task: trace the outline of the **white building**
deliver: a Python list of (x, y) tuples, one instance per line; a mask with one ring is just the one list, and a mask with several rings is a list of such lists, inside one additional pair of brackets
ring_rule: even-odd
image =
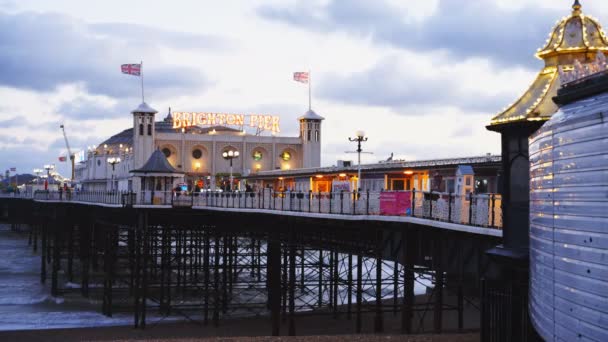
[[(321, 139), (323, 118), (311, 110), (298, 118), (300, 129), (298, 137), (284, 137), (273, 134), (263, 135), (265, 129), (269, 129), (269, 121), (274, 132), (278, 131), (279, 118), (272, 116), (272, 123), (268, 116), (207, 113), (170, 113), (161, 121), (156, 120), (157, 111), (143, 103), (131, 112), (133, 116), (133, 126), (109, 138), (98, 145), (89, 149), (86, 160), (77, 165), (75, 174), (76, 180), (84, 190), (130, 190), (137, 191), (141, 188), (131, 171), (142, 167), (156, 149), (162, 151), (171, 165), (178, 171), (185, 174), (183, 182), (191, 189), (200, 188), (214, 189), (219, 186), (229, 187), (230, 160), (223, 157), (223, 153), (229, 151), (238, 151), (240, 155), (232, 160), (233, 188), (237, 186), (240, 177), (263, 171), (319, 167), (321, 162)], [(255, 126), (256, 134), (246, 133), (247, 126)], [(243, 122), (245, 117), (250, 117), (250, 125)]]

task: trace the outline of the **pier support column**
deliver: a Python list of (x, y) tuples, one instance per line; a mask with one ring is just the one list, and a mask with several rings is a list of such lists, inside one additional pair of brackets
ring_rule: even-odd
[(464, 282), (464, 262), (462, 249), (458, 249), (458, 279), (457, 300), (458, 322), (458, 330), (462, 333), (464, 326), (464, 294), (463, 290)]
[(142, 245), (143, 249), (143, 260), (141, 280), (141, 301), (140, 305), (141, 309), (140, 324), (141, 328), (144, 329), (146, 325), (146, 300), (148, 293), (148, 267), (150, 260), (150, 228), (148, 224), (148, 213), (143, 211), (142, 216), (142, 231), (143, 241)]
[(374, 325), (374, 332), (379, 333), (383, 332), (384, 324), (383, 316), (382, 299), (382, 263), (383, 241), (383, 236), (382, 231), (379, 227), (377, 230), (376, 243), (376, 292), (376, 309)]
[(282, 322), (286, 322), (288, 317), (287, 312), (288, 298), (289, 270), (288, 268), (289, 264), (289, 245), (283, 245), (282, 266)]
[(347, 319), (350, 320), (352, 319), (352, 304), (353, 274), (352, 270), (353, 264), (353, 257), (352, 253), (349, 252), (348, 257), (348, 263), (347, 290)]
[(409, 227), (402, 231), (401, 250), (402, 263), (404, 266), (403, 283), (404, 281), (401, 332), (405, 334), (409, 334), (412, 333), (413, 314), (413, 309), (415, 298), (414, 288), (415, 278), (415, 267), (416, 245), (416, 235)]
[(296, 249), (295, 232), (291, 231), (289, 238), (289, 319), (288, 336), (296, 336), (295, 317), (295, 298), (296, 268)]
[(33, 240), (33, 251), (36, 253), (38, 249), (38, 238), (39, 232), (41, 225), (39, 224), (34, 224), (33, 226), (32, 224)]
[(52, 257), (51, 292), (52, 296), (58, 296), (58, 273), (60, 266), (60, 250), (62, 242), (62, 236), (61, 232), (62, 230), (58, 225), (57, 221), (53, 221), (52, 226), (53, 242)]
[(67, 268), (68, 280), (69, 282), (73, 282), (73, 268), (74, 246), (74, 232), (75, 226), (73, 221), (69, 219), (67, 224), (68, 230), (68, 263)]
[(333, 298), (332, 302), (333, 302), (332, 308), (333, 312), (333, 317), (336, 318), (338, 317), (338, 301), (339, 295), (338, 297), (339, 283), (339, 254), (337, 250), (332, 252), (334, 254), (333, 259), (333, 269), (332, 284), (333, 288), (332, 292)]
[(87, 298), (89, 295), (89, 279), (90, 257), (91, 229), (91, 225), (87, 222), (81, 219), (79, 226), (79, 244), (80, 254), (81, 276), (81, 292), (83, 297)]
[(224, 236), (222, 240), (223, 241), (222, 252), (222, 312), (225, 313), (227, 312), (228, 293), (229, 271), (229, 252), (230, 236)]
[(47, 244), (48, 227), (48, 223), (45, 222), (40, 226), (41, 230), (41, 267), (40, 280), (42, 284), (44, 284), (46, 280), (46, 257), (48, 245)]
[(362, 296), (363, 292), (362, 285), (362, 276), (363, 278), (362, 269), (363, 259), (360, 250), (357, 255), (357, 285), (356, 292), (357, 296), (356, 301), (356, 333), (361, 333), (362, 327), (362, 319), (361, 315), (362, 303)]
[(279, 232), (274, 232), (269, 236), (268, 245), (268, 267), (267, 269), (269, 282), (268, 291), (268, 297), (271, 314), (272, 330), (272, 335), (276, 336), (280, 335), (281, 286), (281, 250), (279, 236)]
[(433, 262), (435, 271), (435, 291), (434, 314), (434, 333), (441, 333), (442, 329), (443, 298), (444, 275), (443, 274), (443, 258), (442, 251), (443, 247), (441, 234), (436, 234), (434, 237), (433, 258)]
[(214, 239), (214, 295), (213, 318), (213, 323), (215, 327), (219, 326), (219, 321), (220, 299), (220, 288), (219, 290), (220, 282), (220, 263), (219, 265), (220, 257), (220, 237), (218, 231), (214, 231), (215, 236)]
[[(134, 327), (138, 329), (140, 322), (140, 305), (139, 303), (141, 299), (141, 281), (142, 249), (141, 245), (142, 237), (142, 233), (141, 229), (142, 223), (141, 217), (138, 213), (136, 225), (133, 232), (134, 236), (134, 263), (133, 270), (134, 274), (132, 275), (133, 281), (134, 312)], [(163, 303), (163, 289), (161, 283), (161, 291), (160, 306), (162, 311)], [(164, 260), (161, 260), (161, 265), (162, 263)]]
[(321, 308), (323, 304), (323, 262), (324, 264), (323, 257), (323, 249), (319, 250), (319, 256), (318, 277), (318, 307)]
[(210, 230), (204, 231), (203, 254), (203, 267), (204, 289), (204, 297), (203, 320), (205, 325), (209, 324), (208, 323), (209, 309), (209, 293), (210, 271)]

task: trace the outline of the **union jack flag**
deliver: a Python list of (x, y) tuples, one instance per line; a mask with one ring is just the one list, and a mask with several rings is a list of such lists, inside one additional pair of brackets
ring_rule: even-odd
[(308, 83), (309, 81), (309, 73), (307, 72), (294, 72), (294, 73), (293, 77), (295, 81), (303, 83)]
[(138, 76), (140, 76), (141, 72), (141, 64), (124, 64), (122, 65), (121, 66), (121, 70), (123, 74), (128, 74)]

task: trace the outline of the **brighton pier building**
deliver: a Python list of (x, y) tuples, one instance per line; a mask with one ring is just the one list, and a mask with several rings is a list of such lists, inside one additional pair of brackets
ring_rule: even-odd
[[(170, 191), (179, 185), (190, 190), (228, 188), (237, 189), (241, 177), (257, 172), (280, 169), (284, 170), (301, 168), (320, 167), (321, 158), (321, 128), (324, 118), (310, 110), (299, 118), (299, 137), (280, 136), (279, 117), (267, 115), (255, 115), (190, 112), (169, 112), (164, 119), (157, 121), (156, 117), (157, 111), (144, 102), (131, 112), (133, 119), (133, 126), (88, 149), (87, 158), (76, 166), (75, 179), (81, 189), (90, 191), (107, 190), (132, 191), (151, 190)], [(167, 158), (158, 158), (157, 149)], [(233, 182), (230, 186), (231, 174)]]

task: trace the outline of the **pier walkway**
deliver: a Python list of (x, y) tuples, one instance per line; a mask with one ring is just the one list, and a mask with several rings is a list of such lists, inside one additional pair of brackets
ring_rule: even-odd
[(488, 291), (482, 279), (493, 271), (492, 262), (484, 252), (502, 242), (500, 196), (495, 194), (462, 196), (432, 192), (365, 192), (317, 193), (277, 192), (267, 189), (259, 192), (203, 192), (194, 194), (167, 192), (40, 192), (0, 196), (0, 221), (27, 228), (31, 249), (40, 255), (40, 281), (45, 284), (50, 283), (51, 293), (57, 297), (68, 291), (78, 291), (85, 297), (98, 299), (103, 315), (111, 317), (113, 312), (127, 310), (133, 312), (134, 327), (145, 328), (147, 315), (152, 309), (163, 315), (180, 315), (215, 326), (234, 318), (254, 316), (267, 317), (269, 333), (294, 335), (305, 317), (312, 315), (346, 319), (344, 332), (385, 331), (385, 320), (397, 314), (399, 329), (404, 333), (478, 330), (485, 308), (479, 301), (481, 291)]
[(185, 208), (231, 212), (256, 213), (335, 220), (354, 221), (359, 220), (368, 221), (412, 223), (442, 229), (502, 237), (501, 198), (499, 194), (473, 194), (462, 196), (447, 193), (406, 191), (408, 207), (402, 211), (394, 210), (393, 197), (383, 195), (400, 192), (353, 192), (323, 193), (281, 192), (266, 189), (259, 192), (206, 192), (196, 193), (154, 192), (149, 191), (140, 193), (113, 191), (50, 192), (46, 191), (22, 194), (16, 197), (29, 198), (43, 202), (66, 202), (113, 207), (153, 208), (158, 209)]

